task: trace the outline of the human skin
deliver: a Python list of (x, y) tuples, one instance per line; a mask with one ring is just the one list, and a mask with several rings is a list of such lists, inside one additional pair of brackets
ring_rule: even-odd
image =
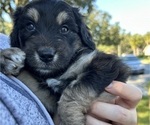
[(106, 91), (114, 95), (116, 95), (116, 97), (113, 101), (112, 99), (112, 104), (108, 103), (99, 102), (95, 102), (91, 107), (87, 116), (86, 125), (137, 125), (137, 116), (136, 107), (139, 101), (141, 100), (142, 96), (142, 92), (136, 87), (132, 85), (122, 83), (122, 82), (117, 81), (113, 81), (109, 86), (105, 88)]

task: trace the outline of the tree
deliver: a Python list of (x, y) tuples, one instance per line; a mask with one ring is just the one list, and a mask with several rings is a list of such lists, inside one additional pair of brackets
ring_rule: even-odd
[(16, 6), (20, 6), (24, 5), (31, 0), (0, 0), (0, 4), (1, 2), (0, 7), (1, 8), (0, 11), (1, 16), (5, 13), (9, 14), (12, 18), (13, 13), (16, 8)]
[(12, 26), (12, 16), (16, 8), (16, 6), (20, 6), (24, 5), (31, 0), (0, 0), (0, 4), (1, 2), (0, 7), (0, 32), (7, 34), (11, 34), (10, 33)]
[(90, 28), (93, 38), (97, 45), (103, 44), (104, 45), (119, 45), (119, 44), (121, 40), (120, 33), (121, 29), (119, 25), (119, 23), (112, 24), (110, 23), (111, 17), (109, 14), (103, 11), (99, 11), (95, 9), (93, 9), (91, 13), (88, 16), (86, 20), (87, 23), (89, 28)]
[(148, 45), (150, 44), (150, 32), (146, 33), (144, 36), (144, 40), (147, 46)]
[(139, 55), (139, 50), (142, 49), (143, 51), (145, 44), (143, 44), (144, 42), (144, 40), (142, 36), (138, 34), (134, 34), (136, 35), (131, 36), (129, 42), (130, 45), (133, 51), (134, 56), (135, 55)]
[(131, 47), (129, 43), (130, 41), (131, 35), (132, 34), (123, 32), (121, 35), (122, 39), (120, 43), (121, 49), (121, 54), (120, 55), (123, 53), (130, 54), (128, 53), (132, 53), (132, 51)]

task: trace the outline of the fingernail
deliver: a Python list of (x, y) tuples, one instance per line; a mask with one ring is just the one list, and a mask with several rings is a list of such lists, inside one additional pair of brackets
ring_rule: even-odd
[(106, 88), (107, 89), (111, 89), (113, 85), (113, 83), (109, 84)]

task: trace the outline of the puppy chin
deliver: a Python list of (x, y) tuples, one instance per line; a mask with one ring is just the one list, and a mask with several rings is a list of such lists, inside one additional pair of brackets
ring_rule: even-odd
[(45, 79), (53, 77), (55, 78), (56, 77), (60, 74), (62, 74), (60, 73), (64, 71), (62, 69), (62, 71), (55, 69), (56, 70), (52, 69), (39, 69), (41, 68), (34, 70), (33, 72), (37, 77), (38, 75), (40, 79)]
[(42, 79), (45, 80), (43, 79), (48, 78), (52, 75), (50, 74), (53, 74), (51, 70), (40, 69), (37, 69), (33, 71), (32, 69), (32, 73), (37, 77), (39, 78), (37, 79)]
[(37, 69), (36, 71), (42, 74), (49, 74), (53, 72), (51, 70), (43, 69)]

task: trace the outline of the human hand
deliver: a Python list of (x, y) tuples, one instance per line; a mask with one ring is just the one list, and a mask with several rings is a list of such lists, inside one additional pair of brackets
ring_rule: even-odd
[[(137, 125), (137, 117), (136, 106), (141, 99), (142, 97), (142, 93), (139, 89), (134, 86), (117, 81), (113, 81), (105, 90), (110, 93), (117, 96), (116, 97), (115, 99), (114, 99), (112, 104), (101, 102), (96, 102), (92, 105), (89, 113), (87, 116), (87, 118), (86, 125)], [(109, 122), (112, 121), (111, 123)]]

